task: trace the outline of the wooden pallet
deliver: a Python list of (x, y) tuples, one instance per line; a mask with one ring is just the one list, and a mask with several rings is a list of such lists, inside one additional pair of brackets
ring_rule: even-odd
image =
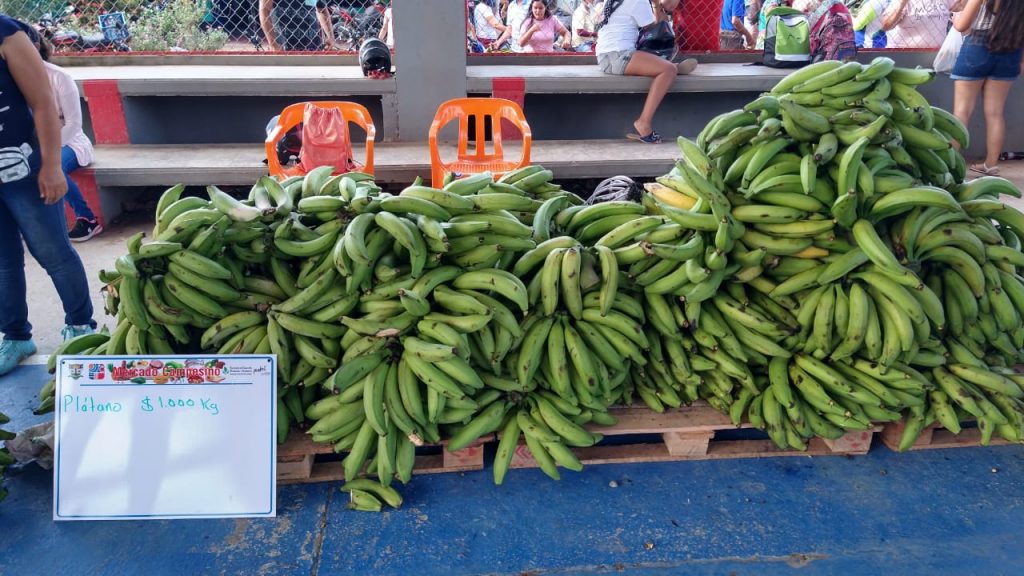
[[(591, 429), (607, 437), (631, 435), (660, 435), (659, 441), (621, 444), (604, 443), (591, 447), (573, 449), (584, 464), (633, 463), (690, 460), (730, 459), (786, 456), (865, 455), (870, 448), (874, 433), (880, 429), (850, 432), (837, 440), (811, 439), (806, 451), (780, 449), (769, 439), (726, 439), (722, 437), (724, 431), (737, 429), (728, 418), (702, 401), (689, 407), (684, 407), (659, 414), (644, 407), (621, 408), (610, 410), (618, 419), (618, 423), (610, 427), (592, 427)], [(511, 464), (513, 468), (536, 467), (536, 463), (524, 444), (517, 448)]]
[[(974, 447), (981, 446), (981, 432), (977, 427), (963, 428), (959, 434), (955, 434), (936, 423), (923, 430), (921, 434), (910, 450)], [(905, 428), (903, 422), (893, 422), (885, 425), (881, 435), (881, 439), (885, 446), (894, 451), (898, 451), (901, 437)], [(998, 446), (1011, 444), (997, 435), (993, 435), (989, 446)]]
[[(335, 454), (331, 445), (315, 443), (299, 429), (292, 429), (286, 442), (278, 446), (277, 459), (277, 474), (278, 484), (287, 484), (310, 483), (344, 480), (344, 469), (340, 455)], [(434, 445), (418, 448), (414, 469), (414, 474), (424, 474), (481, 470), (484, 466), (484, 444), (493, 439), (493, 435), (481, 439), (473, 445), (455, 452), (449, 452), (443, 445)]]

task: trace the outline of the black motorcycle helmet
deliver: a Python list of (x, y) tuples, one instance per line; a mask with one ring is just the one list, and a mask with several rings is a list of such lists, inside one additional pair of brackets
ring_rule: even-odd
[(655, 26), (641, 31), (637, 44), (637, 49), (654, 54), (666, 60), (671, 61), (677, 54), (678, 50), (674, 36), (669, 33), (661, 26)]
[(601, 182), (595, 189), (592, 195), (586, 200), (586, 204), (590, 205), (610, 201), (628, 201), (639, 202), (641, 198), (642, 192), (641, 187), (629, 177), (622, 175), (618, 175), (607, 179)]
[(359, 53), (359, 60), (364, 76), (369, 76), (374, 73), (379, 74), (390, 74), (392, 65), (390, 51), (385, 43), (381, 40), (377, 38), (369, 38), (363, 41)]

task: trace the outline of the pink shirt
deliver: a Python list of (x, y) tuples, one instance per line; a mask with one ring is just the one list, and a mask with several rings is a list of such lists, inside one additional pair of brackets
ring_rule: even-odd
[(532, 35), (523, 49), (524, 52), (535, 53), (548, 53), (553, 52), (553, 44), (558, 35), (564, 28), (558, 20), (551, 15), (547, 19), (540, 21), (536, 21), (529, 17), (523, 22), (522, 29), (522, 35), (525, 35), (529, 28), (535, 24), (539, 24), (539, 30)]

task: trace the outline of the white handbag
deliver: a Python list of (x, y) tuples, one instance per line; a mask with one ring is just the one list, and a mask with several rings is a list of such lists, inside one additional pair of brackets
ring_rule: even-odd
[(954, 27), (951, 26), (939, 50), (933, 63), (933, 67), (936, 72), (948, 74), (951, 73), (963, 44), (963, 34)]

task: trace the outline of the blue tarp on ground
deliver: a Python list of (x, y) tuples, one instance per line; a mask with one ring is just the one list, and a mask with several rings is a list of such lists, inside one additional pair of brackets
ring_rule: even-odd
[[(346, 511), (346, 498), (333, 483), (279, 488), (277, 519), (246, 520), (53, 523), (51, 475), (32, 466), (6, 482), (12, 494), (0, 507), (0, 576), (40, 574), (346, 574), (561, 574), (619, 572), (638, 574), (939, 574), (1024, 575), (1024, 540), (1019, 531), (1024, 510), (1024, 447), (954, 449), (897, 454), (877, 445), (869, 455), (854, 457), (778, 458), (624, 465), (590, 466), (579, 474), (565, 472), (561, 482), (552, 482), (536, 470), (512, 470), (501, 488), (492, 485), (490, 471), (419, 476), (402, 490), (406, 503), (401, 510), (378, 514)], [(44, 373), (43, 367), (24, 367), (0, 380), (0, 410), (12, 415), (15, 429), (40, 421), (29, 414)]]

